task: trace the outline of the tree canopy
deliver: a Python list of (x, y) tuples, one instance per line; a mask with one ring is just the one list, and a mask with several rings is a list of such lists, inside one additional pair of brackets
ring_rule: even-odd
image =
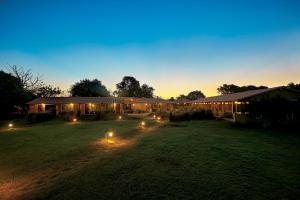
[(95, 97), (105, 97), (110, 96), (110, 92), (107, 89), (101, 82), (100, 80), (96, 79), (91, 80), (87, 79), (83, 79), (85, 80), (80, 80), (80, 82), (76, 82), (75, 84), (71, 86), (71, 88), (70, 92), (72, 96), (78, 96)]
[(141, 87), (140, 84), (140, 83), (136, 78), (129, 76), (124, 76), (121, 82), (117, 84), (116, 85), (117, 90), (113, 93), (120, 97), (138, 97), (153, 98), (153, 96), (154, 88), (145, 84), (144, 83)]
[(40, 97), (54, 97), (60, 95), (62, 92), (60, 88), (58, 87), (54, 87), (50, 85), (47, 85), (43, 86), (37, 89), (36, 95)]
[(225, 94), (229, 94), (234, 93), (247, 91), (252, 90), (261, 89), (265, 89), (269, 87), (265, 86), (256, 86), (252, 85), (244, 86), (239, 86), (232, 84), (223, 84), (223, 85), (217, 88), (218, 93), (223, 95)]
[(205, 98), (205, 96), (201, 90), (194, 90), (196, 91), (192, 91), (187, 94), (189, 95), (184, 95), (182, 94), (175, 98), (178, 100), (195, 100), (203, 98)]
[(26, 70), (22, 67), (18, 67), (17, 65), (8, 65), (8, 70), (12, 76), (13, 76), (18, 79), (23, 89), (30, 93), (33, 98), (36, 97), (54, 97), (61, 94), (62, 92), (60, 88), (58, 87), (54, 87), (50, 85), (46, 85), (42, 80), (41, 76), (39, 74), (35, 76), (31, 70), (31, 69)]
[(198, 90), (196, 90), (191, 92), (187, 95), (187, 99), (191, 100), (195, 100), (203, 98), (205, 98), (205, 96), (202, 91)]

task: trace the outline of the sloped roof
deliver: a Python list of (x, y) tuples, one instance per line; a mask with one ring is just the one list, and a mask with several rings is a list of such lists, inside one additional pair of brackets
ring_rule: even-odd
[(193, 101), (193, 103), (210, 102), (227, 102), (243, 100), (244, 99), (258, 95), (275, 90), (286, 88), (281, 86), (282, 87), (278, 87), (263, 89), (253, 90), (242, 92), (235, 93), (224, 95), (209, 97)]
[(115, 103), (113, 102), (119, 103), (117, 102), (121, 100), (114, 97), (39, 97), (41, 98), (37, 98), (27, 103), (28, 104), (43, 104), (41, 103), (50, 104), (60, 104), (77, 103)]
[(131, 103), (129, 102), (136, 103), (162, 103), (166, 102), (166, 100), (154, 98), (146, 98), (126, 97), (41, 97), (33, 100), (27, 103), (28, 104), (43, 104), (41, 103), (48, 104), (67, 104), (72, 103), (79, 104), (96, 103), (94, 104), (103, 103)]

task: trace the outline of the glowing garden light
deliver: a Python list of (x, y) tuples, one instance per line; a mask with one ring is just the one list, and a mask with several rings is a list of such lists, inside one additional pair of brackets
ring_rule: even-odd
[(8, 126), (9, 128), (13, 128), (13, 123), (9, 123)]
[(114, 133), (113, 131), (108, 129), (107, 131), (106, 129), (105, 135), (106, 141), (109, 143), (113, 143)]
[(157, 117), (158, 122), (160, 119), (161, 121), (161, 117)]
[(156, 117), (156, 115), (153, 115), (154, 120)]
[(145, 121), (141, 121), (139, 125), (140, 128), (144, 128), (146, 124)]
[(73, 120), (73, 122), (77, 122), (77, 118), (73, 118), (72, 122)]
[(117, 119), (122, 120), (122, 116), (121, 115), (117, 117), (119, 118)]

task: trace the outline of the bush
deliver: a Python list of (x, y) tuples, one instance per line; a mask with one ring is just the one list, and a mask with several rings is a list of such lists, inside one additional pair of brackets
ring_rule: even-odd
[(60, 117), (61, 118), (65, 121), (71, 121), (76, 117), (75, 112), (71, 111), (69, 112), (61, 112)]
[(170, 112), (162, 111), (157, 111), (159, 112), (154, 112), (148, 115), (151, 116), (155, 115), (161, 117), (162, 120), (165, 120), (169, 118)]
[(200, 110), (196, 110), (188, 112), (172, 113), (171, 112), (169, 117), (170, 121), (179, 121), (196, 120), (213, 119), (215, 119), (214, 118), (213, 114), (211, 110), (206, 110), (202, 109)]
[(95, 114), (91, 115), (82, 115), (78, 118), (81, 120), (88, 121), (105, 120), (113, 120), (117, 118), (117, 115), (111, 112), (107, 111), (108, 112), (96, 112)]
[(223, 114), (223, 118), (233, 118), (233, 114), (230, 112), (226, 112)]
[(54, 118), (56, 116), (51, 113), (29, 113), (26, 118), (27, 122), (32, 123), (38, 123), (50, 120)]

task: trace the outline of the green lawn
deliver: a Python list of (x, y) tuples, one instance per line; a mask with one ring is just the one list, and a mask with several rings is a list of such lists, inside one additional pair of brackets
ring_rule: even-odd
[[(295, 134), (274, 132), (264, 130), (236, 128), (226, 121), (198, 121), (167, 123), (157, 123), (147, 119), (147, 128), (142, 130), (137, 127), (139, 120), (82, 122), (74, 124), (55, 120), (50, 122), (29, 126), (20, 126), (8, 131), (5, 126), (0, 132), (0, 199), (151, 199), (297, 199), (300, 195), (300, 135)], [(104, 138), (104, 133), (107, 128), (113, 128), (116, 136), (115, 143), (109, 145)]]

